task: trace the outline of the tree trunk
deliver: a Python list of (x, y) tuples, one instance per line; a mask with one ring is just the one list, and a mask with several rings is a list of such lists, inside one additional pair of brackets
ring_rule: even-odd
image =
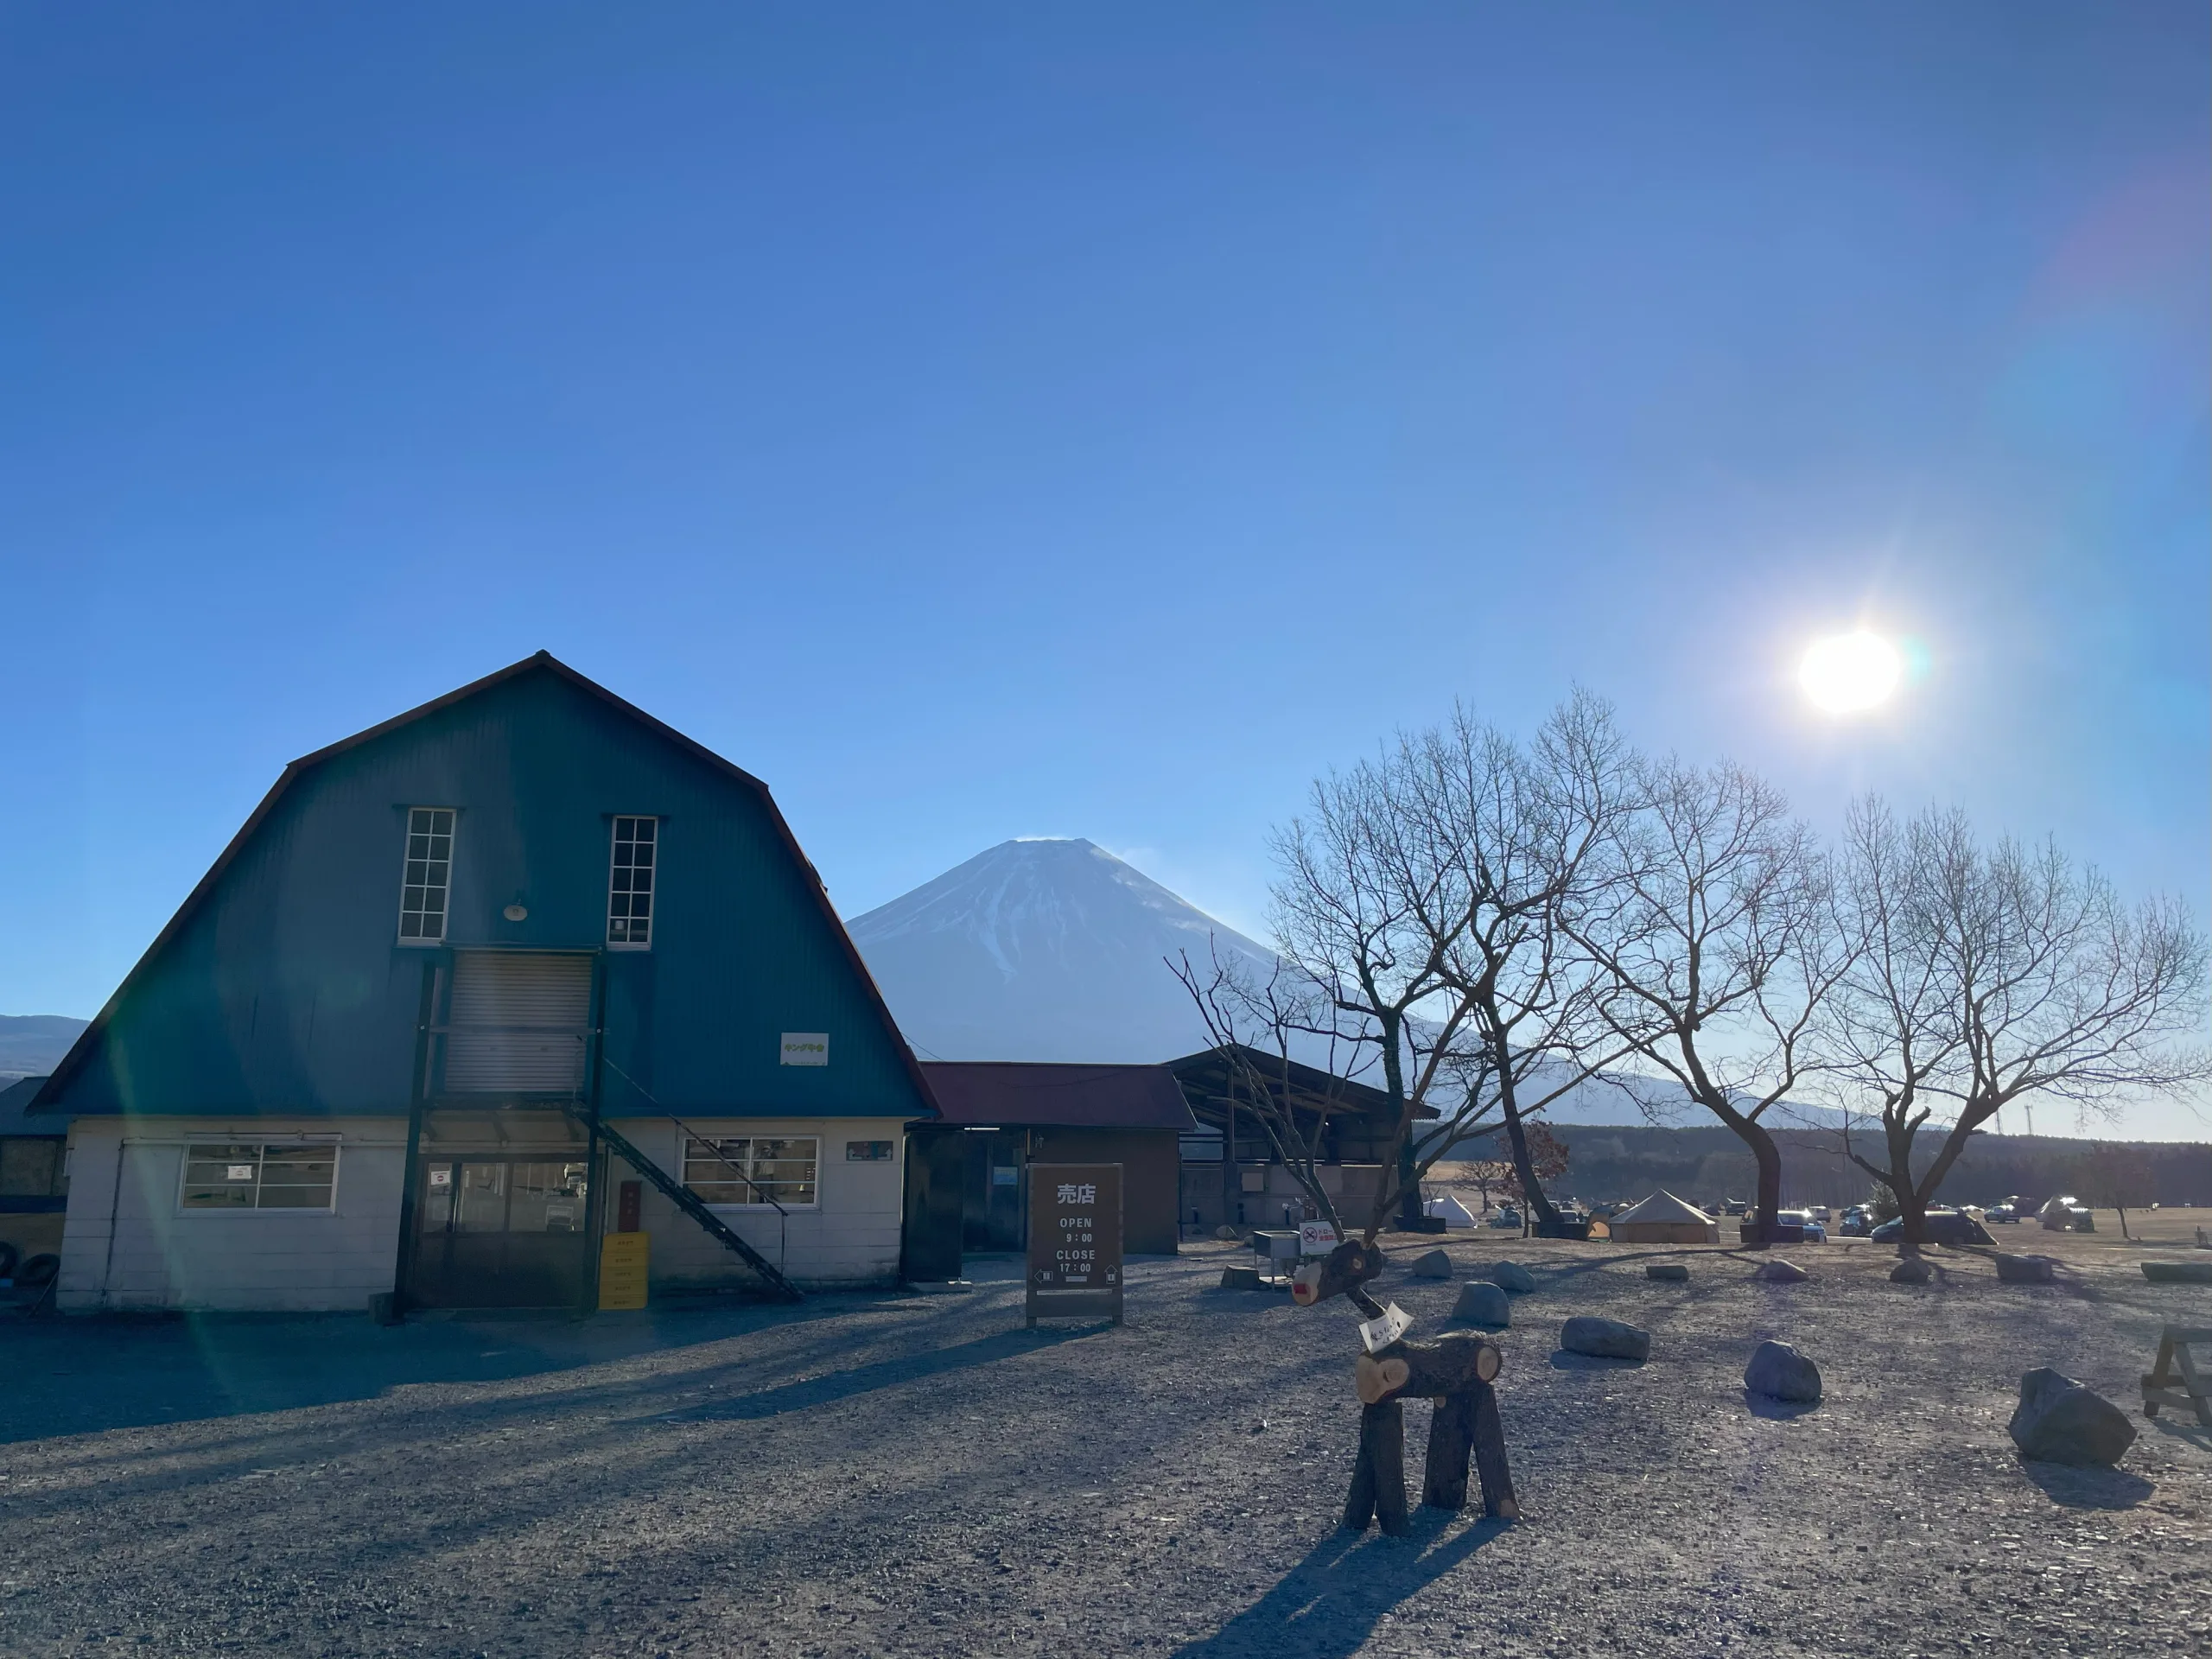
[[(1911, 1168), (1911, 1154), (1916, 1130), (1892, 1118), (1885, 1126), (1890, 1169), (1889, 1183), (1898, 1206), (1902, 1255), (1917, 1255), (1929, 1242), (1926, 1217), (1927, 1198)], [(1899, 1109), (1894, 1106), (1888, 1109), (1894, 1115)]]
[(1779, 1150), (1770, 1134), (1759, 1122), (1737, 1116), (1732, 1121), (1723, 1119), (1752, 1152), (1757, 1165), (1754, 1245), (1762, 1249), (1770, 1242), (1776, 1217), (1779, 1211), (1782, 1171)]
[(1522, 1118), (1518, 1109), (1510, 1046), (1495, 1034), (1503, 1029), (1499, 1009), (1491, 1002), (1483, 1009), (1492, 1035), (1489, 1044), (1491, 1058), (1497, 1071), (1499, 1101), (1511, 1160), (1524, 1200), (1524, 1236), (1528, 1230), (1528, 1218), (1532, 1213), (1540, 1231), (1557, 1226), (1558, 1214), (1545, 1192), (1535, 1168)]
[(1558, 1212), (1550, 1203), (1535, 1173), (1522, 1120), (1507, 1091), (1501, 1090), (1501, 1102), (1504, 1124), (1518, 1182), (1524, 1198), (1524, 1213), (1533, 1213), (1540, 1226), (1557, 1224)]

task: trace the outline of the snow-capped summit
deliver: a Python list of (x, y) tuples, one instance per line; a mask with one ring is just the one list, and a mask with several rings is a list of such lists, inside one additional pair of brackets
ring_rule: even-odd
[(1165, 962), (1184, 951), (1203, 966), (1211, 948), (1245, 957), (1264, 976), (1273, 965), (1272, 954), (1086, 839), (1007, 840), (847, 925), (908, 1039), (927, 1058), (1034, 1061), (1154, 1062), (1195, 1052), (1209, 1040), (1190, 999)]

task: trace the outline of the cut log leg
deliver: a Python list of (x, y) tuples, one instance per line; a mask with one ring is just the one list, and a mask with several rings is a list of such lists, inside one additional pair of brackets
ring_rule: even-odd
[(1472, 1398), (1466, 1392), (1457, 1392), (1438, 1398), (1434, 1407), (1425, 1465), (1423, 1505), (1455, 1512), (1466, 1504), (1472, 1424)]
[(1359, 1447), (1344, 1518), (1345, 1526), (1363, 1531), (1371, 1517), (1378, 1520), (1384, 1533), (1399, 1536), (1410, 1530), (1404, 1481), (1402, 1406), (1394, 1400), (1363, 1408)]
[(1376, 1490), (1375, 1472), (1369, 1446), (1370, 1434), (1366, 1414), (1381, 1408), (1363, 1408), (1360, 1438), (1353, 1473), (1344, 1516), (1344, 1526), (1357, 1531), (1364, 1531), (1374, 1516)]
[(1374, 1472), (1376, 1514), (1382, 1531), (1392, 1536), (1404, 1535), (1410, 1530), (1404, 1471), (1404, 1440), (1402, 1402), (1394, 1399), (1376, 1408), (1363, 1408), (1363, 1444), (1370, 1444), (1369, 1422), (1371, 1414), (1375, 1428), (1370, 1454)]
[(1494, 1389), (1486, 1382), (1477, 1382), (1467, 1395), (1473, 1455), (1485, 1516), (1516, 1520), (1521, 1514), (1511, 1481)]

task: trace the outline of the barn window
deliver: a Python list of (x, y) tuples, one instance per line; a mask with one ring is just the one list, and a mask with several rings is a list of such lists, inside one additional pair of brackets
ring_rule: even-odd
[(658, 821), (654, 817), (617, 816), (613, 820), (607, 940), (610, 945), (643, 949), (650, 945)]
[(817, 1201), (817, 1170), (819, 1142), (816, 1139), (747, 1137), (707, 1140), (687, 1136), (683, 1163), (683, 1183), (709, 1205), (766, 1205), (772, 1200), (786, 1207), (813, 1205)]
[(334, 1145), (194, 1143), (186, 1150), (181, 1202), (185, 1210), (331, 1211), (334, 1206), (338, 1149)]
[(445, 937), (455, 812), (454, 809), (416, 807), (410, 810), (398, 937), (403, 944), (437, 944)]

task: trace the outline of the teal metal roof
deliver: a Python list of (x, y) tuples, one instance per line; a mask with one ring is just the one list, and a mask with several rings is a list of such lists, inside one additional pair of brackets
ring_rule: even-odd
[[(603, 1107), (608, 1115), (927, 1116), (935, 1110), (927, 1084), (809, 863), (762, 782), (543, 652), (291, 764), (37, 1094), (34, 1114), (395, 1116), (409, 1109), (427, 962), (455, 949), (591, 950), (599, 955), (607, 1060)], [(407, 810), (416, 805), (456, 809), (450, 908), (443, 950), (401, 944), (397, 931)], [(610, 819), (619, 813), (660, 819), (656, 926), (651, 950), (606, 950)], [(780, 1065), (783, 1033), (830, 1033), (828, 1066)]]

